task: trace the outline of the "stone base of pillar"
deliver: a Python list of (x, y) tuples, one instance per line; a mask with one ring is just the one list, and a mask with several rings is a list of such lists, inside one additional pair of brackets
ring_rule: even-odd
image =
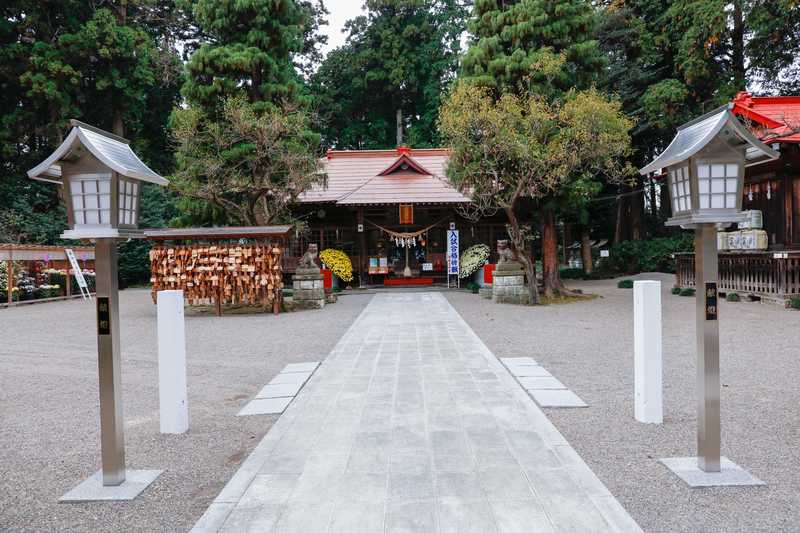
[(306, 269), (298, 269), (292, 278), (293, 282), (292, 309), (321, 309), (325, 306), (326, 298), (323, 280), (323, 276), (319, 269), (308, 268)]
[(492, 286), (491, 284), (487, 284), (485, 285), (479, 289), (479, 295), (483, 298), (488, 299), (492, 299)]
[(509, 268), (507, 265), (503, 270), (497, 269), (493, 274), (493, 282), (491, 290), (491, 299), (496, 303), (529, 304), (529, 294), (524, 282), (525, 278), (524, 272), (519, 264), (519, 268)]

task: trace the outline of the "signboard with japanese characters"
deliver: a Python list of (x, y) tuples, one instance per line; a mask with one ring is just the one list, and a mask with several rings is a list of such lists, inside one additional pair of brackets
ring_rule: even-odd
[(705, 284), (705, 295), (706, 321), (717, 320), (718, 306), (718, 301), (717, 284), (714, 282), (709, 282)]
[(459, 274), (459, 230), (447, 230), (447, 249), (448, 271), (448, 275), (455, 275)]

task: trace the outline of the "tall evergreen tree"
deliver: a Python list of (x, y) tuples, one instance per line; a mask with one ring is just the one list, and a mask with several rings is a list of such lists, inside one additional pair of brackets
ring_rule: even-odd
[[(523, 95), (534, 94), (553, 102), (561, 101), (573, 91), (591, 88), (598, 80), (605, 62), (593, 33), (596, 21), (594, 8), (589, 0), (477, 0), (470, 29), (473, 39), (461, 65), (461, 75), (469, 82), (492, 90), (497, 98), (508, 92)], [(597, 194), (598, 188), (595, 183), (603, 176), (590, 176), (585, 173), (575, 172), (563, 180), (558, 188), (536, 198), (541, 221), (542, 271), (546, 293), (550, 295), (563, 289), (558, 270), (558, 249), (556, 209), (572, 209), (575, 202)]]
[(292, 55), (303, 48), (303, 26), (308, 12), (294, 1), (255, 0), (246, 2), (220, 2), (216, 0), (193, 0), (192, 14), (205, 40), (193, 54), (186, 65), (187, 79), (182, 92), (191, 104), (200, 106), (203, 110), (221, 112), (223, 101), (244, 92), (250, 102), (263, 107), (282, 101), (296, 101), (301, 91), (301, 82), (292, 62)]
[(347, 43), (329, 54), (312, 80), (312, 90), (316, 99), (316, 107), (322, 119), (324, 140), (327, 145), (342, 148), (381, 148), (394, 147), (400, 142), (417, 146), (436, 146), (439, 141), (436, 126), (438, 110), (445, 87), (454, 78), (460, 46), (460, 40), (465, 28), (467, 12), (464, 0), (366, 0), (367, 14), (350, 21), (346, 28), (349, 33)]
[(78, 118), (109, 130), (122, 123), (129, 127), (125, 132), (148, 163), (161, 172), (169, 171), (165, 123), (168, 111), (177, 101), (181, 70), (174, 51), (164, 44), (164, 33), (145, 25), (144, 14), (155, 7), (159, 0), (133, 0), (95, 4), (76, 0), (52, 1), (13, 0), (0, 6), (0, 167), (5, 175), (0, 186), (0, 239), (30, 242), (55, 242), (65, 221), (54, 187), (31, 182), (24, 172), (46, 156), (62, 138), (69, 118)]

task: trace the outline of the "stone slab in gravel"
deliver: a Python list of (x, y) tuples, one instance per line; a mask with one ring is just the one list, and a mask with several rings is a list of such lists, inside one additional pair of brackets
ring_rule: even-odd
[(269, 383), (270, 385), (279, 384), (291, 384), (300, 383), (301, 385), (311, 376), (311, 372), (293, 372), (291, 373), (280, 373), (272, 379)]
[(103, 486), (103, 470), (99, 470), (61, 497), (58, 501), (66, 503), (75, 503), (105, 501), (121, 501), (132, 500), (145, 490), (164, 470), (127, 470), (125, 480), (122, 484), (113, 486)]
[(295, 396), (300, 389), (302, 388), (303, 382), (298, 383), (267, 384), (256, 394), (256, 398), (278, 398)]
[(276, 398), (257, 398), (251, 401), (240, 410), (236, 416), (266, 415), (267, 414), (281, 414), (291, 402), (294, 397), (278, 397)]
[(282, 373), (303, 372), (312, 372), (319, 366), (319, 362), (309, 362), (307, 363), (296, 363), (287, 365), (282, 371)]
[(235, 417), (236, 413), (288, 364), (319, 361), (330, 351), (370, 299), (370, 295), (349, 295), (322, 310), (277, 314), (186, 316), (189, 431), (182, 435), (164, 435), (159, 432), (156, 312), (148, 290), (128, 289), (120, 292), (123, 405), (128, 469), (165, 469), (155, 482), (133, 501), (78, 504), (58, 504), (59, 498), (100, 467), (95, 308), (93, 303), (74, 300), (0, 309), (0, 443), (0, 531), (132, 532), (188, 532), (278, 418), (274, 415)]
[(755, 486), (766, 485), (763, 481), (753, 476), (723, 455), (720, 459), (720, 472), (708, 473), (701, 470), (698, 466), (696, 457), (660, 458), (660, 462), (684, 481), (692, 488), (722, 486)]
[(573, 392), (569, 390), (528, 389), (528, 391), (537, 403), (542, 407), (560, 408), (587, 407), (589, 406)]
[(800, 520), (800, 450), (797, 445), (800, 361), (800, 312), (760, 303), (720, 301), (722, 453), (768, 485), (764, 487), (720, 487), (692, 489), (657, 461), (661, 458), (690, 456), (696, 453), (695, 346), (695, 299), (670, 294), (675, 276), (667, 274), (640, 274), (630, 278), (662, 281), (664, 424), (639, 424), (634, 417), (633, 291), (616, 288), (616, 280), (568, 282), (568, 286), (601, 296), (589, 301), (537, 307), (495, 305), (468, 293), (447, 293), (447, 298), (493, 352), (508, 357), (533, 357), (591, 405), (586, 409), (549, 409), (546, 415), (645, 531), (656, 533), (695, 532), (767, 532), (796, 530)]
[(520, 379), (521, 384), (528, 390), (545, 390), (549, 389), (556, 390), (561, 390), (566, 389), (565, 385), (557, 379), (553, 377), (528, 377)]
[(528, 377), (550, 377), (553, 375), (543, 367), (536, 365), (528, 365), (526, 366), (515, 366), (509, 367), (509, 369), (515, 377), (521, 378)]

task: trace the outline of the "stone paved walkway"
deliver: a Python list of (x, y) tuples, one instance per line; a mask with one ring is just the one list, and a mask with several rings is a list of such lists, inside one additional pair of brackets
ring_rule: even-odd
[(530, 398), (443, 297), (437, 293), (377, 294), (274, 426), (197, 523), (193, 531), (324, 532), (449, 532), (642, 531)]

